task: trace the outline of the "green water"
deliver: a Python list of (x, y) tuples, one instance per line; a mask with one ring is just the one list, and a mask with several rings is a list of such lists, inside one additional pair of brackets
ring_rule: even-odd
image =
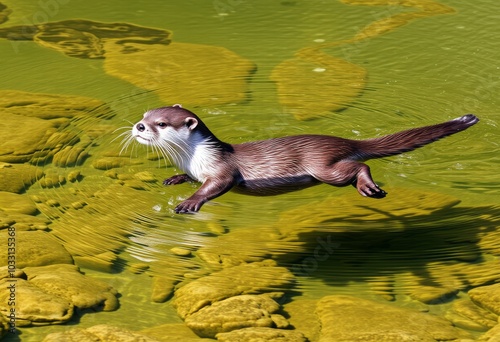
[[(196, 190), (197, 186), (187, 184), (167, 189), (154, 182), (138, 193), (135, 204), (108, 189), (117, 182), (91, 166), (92, 162), (120, 151), (119, 129), (139, 120), (146, 109), (182, 102), (175, 98), (162, 98), (154, 91), (146, 90), (106, 72), (105, 59), (74, 58), (32, 41), (11, 41), (0, 38), (1, 90), (19, 90), (31, 92), (86, 96), (106, 102), (116, 114), (111, 120), (89, 118), (73, 123), (82, 132), (101, 132), (86, 149), (90, 156), (78, 169), (84, 176), (80, 182), (51, 189), (42, 188), (35, 183), (25, 194), (58, 199), (62, 204), (83, 200), (93, 204), (94, 212), (83, 216), (78, 212), (55, 213), (52, 209), (42, 213), (54, 221), (54, 227), (77, 227), (94, 217), (81, 233), (82, 249), (92, 242), (85, 238), (86, 230), (99, 229), (101, 221), (124, 230), (128, 241), (120, 251), (112, 272), (83, 269), (90, 275), (106, 281), (119, 290), (121, 307), (115, 312), (86, 313), (70, 325), (86, 327), (101, 323), (114, 324), (136, 330), (171, 322), (182, 322), (169, 303), (151, 303), (152, 276), (164, 273), (170, 262), (165, 256), (171, 247), (201, 248), (208, 245), (217, 248), (217, 239), (209, 227), (223, 227), (228, 232), (274, 229), (304, 230), (302, 238), (312, 242), (319, 231), (326, 235), (342, 226), (342, 233), (334, 237), (345, 247), (309, 272), (299, 272), (314, 248), (294, 251), (290, 257), (275, 257), (280, 263), (298, 272), (297, 292), (304, 298), (318, 299), (327, 294), (340, 293), (366, 297), (373, 296), (373, 285), (385, 277), (391, 278), (396, 305), (407, 305), (406, 289), (412, 286), (407, 274), (416, 274), (431, 281), (441, 264), (459, 262), (460, 256), (472, 254), (479, 256), (471, 262), (498, 261), (500, 240), (498, 228), (487, 217), (497, 217), (500, 185), (499, 169), (499, 136), (500, 46), (497, 35), (496, 2), (491, 0), (478, 2), (442, 1), (457, 12), (420, 18), (376, 36), (340, 46), (326, 47), (320, 51), (363, 68), (367, 74), (363, 90), (344, 104), (344, 108), (310, 120), (297, 120), (292, 110), (279, 101), (277, 84), (270, 79), (273, 69), (302, 49), (349, 39), (377, 20), (412, 10), (402, 6), (357, 6), (334, 1), (254, 1), (250, 0), (172, 1), (149, 0), (144, 2), (59, 0), (3, 1), (13, 12), (0, 28), (73, 19), (84, 19), (108, 23), (124, 22), (173, 32), (172, 42), (222, 47), (255, 64), (256, 70), (242, 81), (248, 88), (246, 101), (191, 106), (221, 140), (234, 143), (294, 134), (315, 133), (362, 139), (390, 133), (411, 127), (429, 125), (474, 112), (481, 122), (467, 131), (413, 152), (381, 160), (369, 161), (374, 178), (389, 194), (380, 210), (399, 207), (391, 198), (403, 201), (406, 193), (433, 193), (461, 200), (457, 208), (440, 211), (438, 206), (413, 218), (385, 219), (363, 219), (367, 212), (353, 210), (358, 219), (349, 221), (350, 203), (377, 209), (379, 204), (359, 197), (352, 188), (337, 189), (324, 185), (282, 196), (261, 198), (229, 193), (206, 204), (199, 215), (177, 216), (172, 211), (176, 204)], [(162, 161), (147, 160), (145, 146), (133, 146), (123, 153), (131, 163), (117, 170), (126, 175), (149, 170), (159, 180), (179, 172)], [(68, 326), (55, 326), (21, 328), (20, 340), (37, 341), (50, 332), (67, 330)], [(210, 267), (195, 257), (173, 274), (179, 278), (192, 271), (208, 272)], [(487, 248), (474, 242), (485, 226), (493, 242)], [(152, 264), (148, 271), (139, 275), (130, 272), (129, 266), (139, 262)], [(427, 307), (430, 312), (443, 313), (450, 303)], [(242, 245), (258, 244), (247, 233)], [(300, 225), (308, 216), (319, 217), (308, 225)], [(91, 195), (100, 190), (106, 193), (98, 201)], [(437, 242), (441, 239), (455, 241), (453, 247)], [(306, 112), (314, 113), (320, 105), (312, 103)], [(55, 170), (51, 163), (40, 165), (44, 170)], [(340, 208), (336, 207), (335, 197), (344, 199)], [(410, 198), (403, 205), (418, 207)], [(290, 212), (297, 210), (305, 214), (294, 217)], [(55, 168), (57, 173), (66, 174), (68, 169)], [(116, 221), (105, 215), (110, 212), (115, 213)], [(151, 70), (144, 70), (145, 77), (151, 77)], [(277, 246), (272, 254), (288, 246)], [(218, 80), (197, 80), (209, 84)], [(127, 63), (126, 53), (119, 60)]]

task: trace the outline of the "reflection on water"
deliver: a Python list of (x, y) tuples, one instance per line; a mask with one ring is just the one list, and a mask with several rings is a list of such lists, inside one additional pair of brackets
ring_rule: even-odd
[[(428, 336), (412, 330), (406, 322), (408, 333), (426, 340), (450, 340), (477, 336), (498, 324), (499, 306), (487, 299), (498, 296), (499, 271), (500, 235), (498, 228), (498, 119), (496, 115), (498, 80), (492, 34), (495, 21), (487, 15), (495, 3), (476, 5), (419, 1), (276, 2), (216, 1), (212, 4), (178, 3), (119, 4), (114, 2), (85, 5), (59, 2), (50, 12), (36, 3), (0, 5), (0, 46), (5, 66), (0, 88), (2, 115), (0, 154), (0, 225), (7, 245), (7, 232), (16, 231), (19, 293), (36, 303), (40, 291), (62, 305), (40, 317), (19, 306), (18, 325), (22, 340), (41, 340), (49, 333), (67, 331), (70, 324), (86, 329), (104, 323), (145, 333), (160, 340), (198, 340), (197, 335), (214, 338), (224, 323), (240, 328), (258, 325), (246, 316), (258, 317), (269, 341), (280, 327), (288, 340), (307, 337), (311, 341), (361, 338), (366, 330), (354, 318), (364, 316), (353, 307), (378, 311), (378, 328), (390, 332), (392, 315), (428, 323)], [(119, 136), (149, 108), (177, 103), (193, 109), (222, 140), (236, 143), (291, 134), (316, 133), (363, 139), (442, 121), (474, 111), (482, 121), (474, 128), (411, 153), (369, 162), (375, 179), (390, 193), (385, 200), (362, 199), (353, 188), (337, 189), (324, 185), (281, 196), (261, 198), (229, 193), (206, 204), (199, 215), (175, 215), (172, 208), (195, 191), (198, 183), (164, 187), (161, 180), (179, 172), (152, 151), (135, 143), (123, 152)], [(78, 288), (74, 279), (92, 283), (95, 291), (77, 299), (68, 293)], [(118, 299), (121, 307), (111, 312), (105, 301)], [(335, 307), (343, 307), (346, 323), (336, 316)], [(218, 340), (235, 341), (235, 335), (220, 334)], [(0, 311), (5, 315), (11, 307), (2, 299)], [(0, 258), (7, 265), (8, 249), (0, 250)], [(62, 307), (71, 308), (73, 315), (59, 315)], [(7, 334), (6, 340), (17, 340), (15, 335)], [(60, 267), (56, 273), (44, 267)], [(44, 241), (32, 249), (33, 241)], [(86, 273), (79, 274), (73, 263)]]

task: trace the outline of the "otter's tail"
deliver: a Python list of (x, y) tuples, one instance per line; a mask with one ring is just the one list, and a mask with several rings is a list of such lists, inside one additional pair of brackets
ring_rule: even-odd
[(369, 159), (390, 156), (413, 150), (420, 147), (450, 135), (460, 132), (477, 123), (479, 120), (474, 114), (468, 114), (450, 121), (435, 125), (411, 129), (393, 134), (377, 138), (359, 141), (360, 153), (363, 159)]

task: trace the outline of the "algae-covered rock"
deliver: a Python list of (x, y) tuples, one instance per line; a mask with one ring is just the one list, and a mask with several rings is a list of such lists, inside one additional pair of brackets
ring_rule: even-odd
[(175, 286), (178, 281), (174, 279), (166, 277), (155, 276), (153, 282), (153, 288), (151, 298), (152, 301), (158, 303), (162, 303), (166, 301), (174, 292)]
[(86, 256), (75, 256), (74, 259), (76, 264), (81, 267), (99, 271), (111, 273), (114, 265), (118, 258), (116, 254), (111, 251), (107, 251), (96, 255)]
[[(48, 233), (40, 231), (18, 231), (15, 236), (16, 242), (16, 268), (22, 268), (32, 266), (40, 266), (56, 264), (72, 264), (73, 262), (71, 255), (67, 251), (55, 238)], [(0, 248), (0, 265), (7, 265), (8, 252), (7, 248)], [(0, 232), (0, 246), (7, 246), (9, 237), (7, 229)]]
[(38, 287), (30, 282), (23, 279), (17, 279), (7, 278), (0, 281), (0, 312), (6, 316), (9, 316), (11, 306), (8, 304), (10, 301), (10, 290), (13, 286), (15, 293), (15, 305), (16, 325), (20, 326), (35, 325), (58, 324), (66, 322), (72, 317), (74, 308), (73, 304), (69, 301), (56, 295), (51, 294)]
[[(58, 118), (93, 117), (104, 117), (109, 118), (114, 115), (111, 109), (103, 102), (99, 100), (87, 97), (72, 95), (49, 94), (43, 93), (34, 93), (15, 90), (0, 90), (0, 108), (2, 112), (3, 123), (5, 114), (24, 116), (48, 120)], [(23, 129), (26, 123), (27, 118), (18, 118), (16, 129)], [(31, 125), (24, 129), (33, 129), (35, 128)], [(18, 124), (23, 121), (23, 125)]]
[(224, 333), (220, 333), (216, 335), (217, 341), (224, 342), (245, 342), (249, 341), (256, 342), (308, 342), (307, 338), (300, 332), (295, 330), (285, 330), (262, 327), (251, 327)]
[(500, 284), (496, 284), (487, 286), (483, 286), (475, 288), (469, 291), (468, 294), (472, 301), (481, 307), (497, 315), (500, 315)]
[(0, 194), (0, 210), (5, 212), (9, 214), (13, 214), (36, 215), (38, 212), (38, 210), (34, 203), (26, 196), (21, 195), (9, 192), (3, 192), (3, 190)]
[(104, 158), (100, 158), (93, 161), (92, 165), (95, 169), (104, 170), (108, 170), (121, 167), (132, 164), (132, 162), (129, 158), (119, 157), (102, 157)]
[(151, 337), (163, 342), (189, 342), (214, 341), (213, 339), (209, 339), (201, 338), (198, 336), (183, 323), (169, 323), (145, 329), (139, 332), (145, 335)]
[(280, 305), (268, 296), (264, 295), (240, 295), (223, 300), (204, 307), (186, 318), (185, 322), (189, 328), (193, 330), (198, 335), (202, 337), (215, 337), (216, 334), (249, 327), (272, 327), (274, 324), (271, 314), (279, 310)]
[(424, 341), (428, 342), (447, 341), (454, 341), (463, 338), (472, 338), (467, 332), (453, 327), (451, 323), (443, 318), (420, 312), (350, 296), (338, 295), (334, 295), (321, 298), (317, 305), (316, 312), (320, 320), (322, 328), (319, 342), (340, 341), (364, 341), (368, 342), (393, 341)]
[(83, 147), (79, 146), (67, 146), (58, 152), (54, 154), (52, 162), (55, 166), (60, 167), (73, 167), (82, 164), (84, 160), (88, 157), (88, 153), (84, 149)]
[(146, 45), (134, 44), (135, 50), (125, 53), (120, 46), (110, 42), (105, 44), (106, 56), (104, 67), (106, 72), (111, 75), (129, 82), (138, 87), (154, 91), (164, 103), (178, 102), (186, 106), (206, 106), (246, 101), (249, 90), (247, 79), (255, 68), (254, 64), (250, 61), (225, 48), (216, 46), (181, 43), (172, 43), (168, 45)]
[[(454, 207), (461, 201), (452, 196), (426, 191), (411, 189), (402, 189), (392, 188), (386, 199), (378, 201), (360, 196), (355, 190), (340, 196), (334, 196), (310, 203), (285, 212), (280, 216), (279, 226), (281, 232), (292, 236), (297, 235), (313, 227), (317, 230), (323, 227), (324, 231), (333, 232), (371, 231), (378, 229), (389, 231), (401, 231), (408, 228), (403, 222), (412, 222), (414, 227), (428, 227), (428, 222), (423, 221), (421, 217), (427, 217), (433, 213)], [(364, 224), (355, 224), (360, 222)]]
[[(357, 32), (353, 37), (304, 48), (298, 51), (293, 58), (283, 61), (272, 71), (271, 78), (277, 85), (279, 102), (299, 120), (311, 119), (323, 116), (329, 112), (342, 110), (349, 106), (363, 90), (367, 81), (367, 70), (360, 66), (346, 60), (349, 56), (349, 50), (359, 51), (358, 43), (367, 39), (373, 38), (394, 30), (416, 19), (430, 16), (451, 13), (455, 12), (452, 8), (438, 3), (431, 0), (425, 1), (402, 0), (398, 1), (378, 0), (369, 1), (349, 0), (340, 0), (346, 4), (375, 6), (382, 5), (411, 7), (414, 11), (386, 11), (387, 16), (372, 22)], [(327, 48), (332, 49), (342, 46), (344, 59), (332, 56), (321, 50)]]
[[(0, 127), (0, 135), (9, 139), (0, 139), (0, 162), (15, 163), (20, 163), (29, 162), (33, 156), (41, 157), (50, 155), (50, 150), (43, 149), (49, 139), (57, 130), (57, 125), (47, 120), (43, 120), (35, 117), (27, 117), (20, 115), (4, 113), (2, 108), (2, 124)], [(19, 122), (23, 123), (21, 126)]]
[(435, 304), (448, 301), (452, 298), (454, 298), (458, 291), (457, 289), (453, 288), (433, 286), (423, 286), (423, 285), (413, 290), (411, 294), (411, 298), (427, 304)]
[(306, 120), (320, 117), (332, 111), (336, 111), (346, 108), (363, 90), (366, 83), (367, 71), (362, 67), (336, 57), (330, 56), (320, 51), (303, 49), (302, 56), (283, 61), (272, 70), (271, 78), (277, 85), (279, 102), (299, 120)]
[(264, 262), (243, 265), (226, 268), (221, 271), (213, 273), (210, 275), (196, 280), (183, 286), (175, 292), (174, 305), (181, 317), (185, 318), (206, 306), (221, 300), (241, 294), (251, 294), (275, 291), (279, 289), (290, 287), (294, 280), (294, 276), (286, 268), (280, 267), (276, 267), (274, 263)]
[[(296, 241), (285, 241), (276, 227), (258, 227), (252, 226), (231, 231), (215, 240), (206, 242), (197, 252), (197, 255), (206, 262), (215, 266), (229, 267), (247, 263), (261, 261), (272, 256), (281, 256), (285, 257), (287, 253), (296, 252), (302, 252), (301, 244)], [(240, 243), (245, 240), (244, 244)]]
[(17, 164), (1, 163), (0, 161), (0, 192), (4, 192), (21, 193), (23, 192), (38, 179), (43, 175), (43, 169), (27, 164)]
[(294, 328), (304, 334), (305, 337), (310, 341), (318, 341), (321, 328), (319, 320), (315, 312), (317, 300), (297, 298), (292, 301), (285, 304), (283, 309), (289, 316), (289, 322)]
[(500, 340), (500, 324), (497, 324), (497, 325), (481, 336), (475, 341), (477, 342), (496, 342)]
[(112, 287), (100, 281), (91, 278), (80, 273), (77, 267), (72, 265), (52, 265), (41, 267), (29, 267), (24, 269), (30, 283), (38, 287), (48, 293), (65, 299), (70, 302), (75, 306), (81, 309), (91, 308), (96, 309), (101, 309), (105, 311), (111, 311), (118, 308), (117, 291)]
[(45, 47), (50, 48), (65, 54), (70, 57), (85, 58), (104, 58), (106, 50), (103, 47), (105, 42), (111, 41), (116, 44), (126, 53), (130, 50), (129, 43), (150, 44), (169, 44), (171, 33), (167, 30), (144, 27), (127, 23), (106, 23), (81, 19), (72, 19), (56, 22), (49, 22), (41, 24), (28, 26), (25, 25), (0, 28), (0, 37), (12, 40), (31, 40)]
[(476, 305), (469, 299), (461, 299), (453, 302), (452, 307), (446, 314), (445, 317), (452, 322), (455, 326), (470, 330), (481, 331), (485, 331), (494, 327), (498, 323), (497, 320), (498, 316)]
[(42, 342), (80, 341), (99, 342), (160, 342), (160, 340), (126, 329), (104, 324), (99, 324), (86, 329), (77, 328), (68, 330), (63, 332), (53, 333), (46, 336)]

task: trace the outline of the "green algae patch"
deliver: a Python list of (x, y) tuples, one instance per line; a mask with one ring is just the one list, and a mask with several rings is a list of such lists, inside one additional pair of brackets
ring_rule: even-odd
[(25, 192), (26, 189), (34, 183), (43, 176), (43, 171), (41, 168), (27, 164), (16, 164), (4, 163), (0, 162), (0, 192), (10, 192), (19, 194)]
[(302, 50), (301, 56), (284, 61), (274, 68), (270, 77), (276, 83), (280, 103), (298, 120), (305, 120), (312, 119), (327, 115), (330, 111), (338, 111), (344, 108), (362, 93), (366, 85), (367, 79), (367, 70), (362, 67), (342, 59), (330, 56), (320, 51), (312, 50)]
[(280, 228), (280, 232), (285, 235), (298, 235), (303, 230), (322, 230), (330, 232), (347, 232), (380, 229), (390, 231), (407, 229), (403, 221), (414, 219), (417, 224), (419, 218), (427, 216), (440, 211), (454, 207), (461, 202), (452, 196), (438, 193), (409, 189), (402, 189), (392, 188), (387, 198), (379, 201), (359, 196), (358, 192), (354, 192), (341, 196), (334, 196), (284, 212), (277, 223)]
[(118, 327), (105, 324), (99, 324), (86, 329), (76, 328), (63, 332), (53, 333), (46, 336), (42, 342), (76, 341), (110, 342), (108, 341), (119, 342), (130, 342), (134, 341), (141, 342), (160, 342), (161, 340), (146, 336), (141, 333)]
[(277, 290), (291, 287), (294, 281), (294, 277), (290, 271), (282, 267), (276, 267), (274, 262), (267, 261), (267, 262), (248, 264), (226, 268), (221, 271), (213, 273), (205, 277), (200, 278), (181, 287), (176, 291), (173, 304), (180, 316), (185, 318), (193, 314), (206, 306), (221, 300), (243, 294), (250, 294), (272, 292)]
[(166, 103), (180, 103), (185, 106), (208, 106), (222, 104), (243, 102), (248, 99), (249, 88), (247, 79), (255, 68), (254, 64), (250, 61), (223, 47), (173, 42), (168, 45), (135, 45), (138, 49), (124, 54), (120, 46), (110, 42), (105, 45), (106, 57), (104, 64), (105, 71), (111, 75), (131, 83), (138, 87), (153, 91)]
[(388, 10), (389, 16), (374, 21), (357, 32), (353, 37), (336, 41), (303, 48), (296, 52), (293, 58), (284, 61), (275, 67), (270, 76), (277, 86), (278, 99), (281, 105), (298, 120), (305, 120), (314, 119), (346, 108), (360, 96), (366, 86), (368, 71), (364, 68), (356, 64), (341, 58), (332, 56), (321, 50), (326, 49), (354, 46), (368, 39), (372, 39), (388, 33), (417, 19), (437, 15), (455, 13), (452, 8), (431, 0), (374, 0), (370, 1), (350, 0), (341, 0), (344, 4), (355, 5), (378, 6), (399, 6), (413, 9), (413, 11), (398, 13)]
[[(16, 242), (17, 246), (16, 255), (16, 265), (18, 268), (22, 268), (30, 266), (40, 266), (56, 264), (72, 264), (73, 262), (71, 255), (67, 251), (51, 234), (39, 231), (18, 231), (16, 234)], [(7, 265), (7, 248), (0, 249), (0, 265)], [(6, 229), (0, 232), (1, 246), (7, 246), (8, 233)]]
[(53, 265), (38, 267), (30, 267), (23, 269), (28, 277), (28, 281), (33, 285), (54, 296), (62, 298), (70, 302), (76, 307), (83, 309), (91, 308), (106, 311), (112, 311), (118, 309), (117, 291), (109, 285), (80, 273), (77, 266), (71, 265), (59, 265), (55, 264)]
[(30, 40), (35, 42), (44, 47), (56, 50), (70, 57), (94, 59), (99, 58), (104, 58), (105, 53), (104, 44), (109, 40), (120, 45), (121, 49), (127, 50), (128, 43), (155, 44), (169, 44), (170, 40), (171, 32), (166, 30), (144, 27), (127, 23), (106, 23), (81, 19), (73, 19), (56, 22), (49, 22), (41, 24), (28, 26), (16, 26), (0, 28), (0, 38), (16, 41), (25, 40)]
[[(15, 90), (0, 90), (0, 108), (3, 114), (13, 114), (28, 117), (33, 117), (46, 120), (59, 118), (92, 117), (111, 117), (112, 110), (100, 100), (82, 96), (39, 93), (35, 93)], [(21, 122), (25, 123), (26, 118)]]
[(469, 334), (452, 326), (450, 322), (445, 319), (430, 314), (398, 307), (391, 305), (354, 297), (341, 295), (324, 296), (317, 304), (316, 311), (321, 323), (320, 342), (333, 341), (364, 341), (368, 342), (391, 341), (405, 341), (409, 340), (434, 342), (439, 341), (455, 341), (461, 339), (472, 338)]
[[(74, 315), (74, 305), (67, 300), (50, 294), (41, 289), (30, 282), (23, 279), (15, 279), (16, 296), (21, 299), (16, 302), (16, 325), (21, 326), (59, 324), (67, 322)], [(9, 287), (12, 283), (12, 279), (5, 279), (0, 281), (0, 310), (5, 316), (9, 316), (9, 307), (7, 307), (9, 292)]]

